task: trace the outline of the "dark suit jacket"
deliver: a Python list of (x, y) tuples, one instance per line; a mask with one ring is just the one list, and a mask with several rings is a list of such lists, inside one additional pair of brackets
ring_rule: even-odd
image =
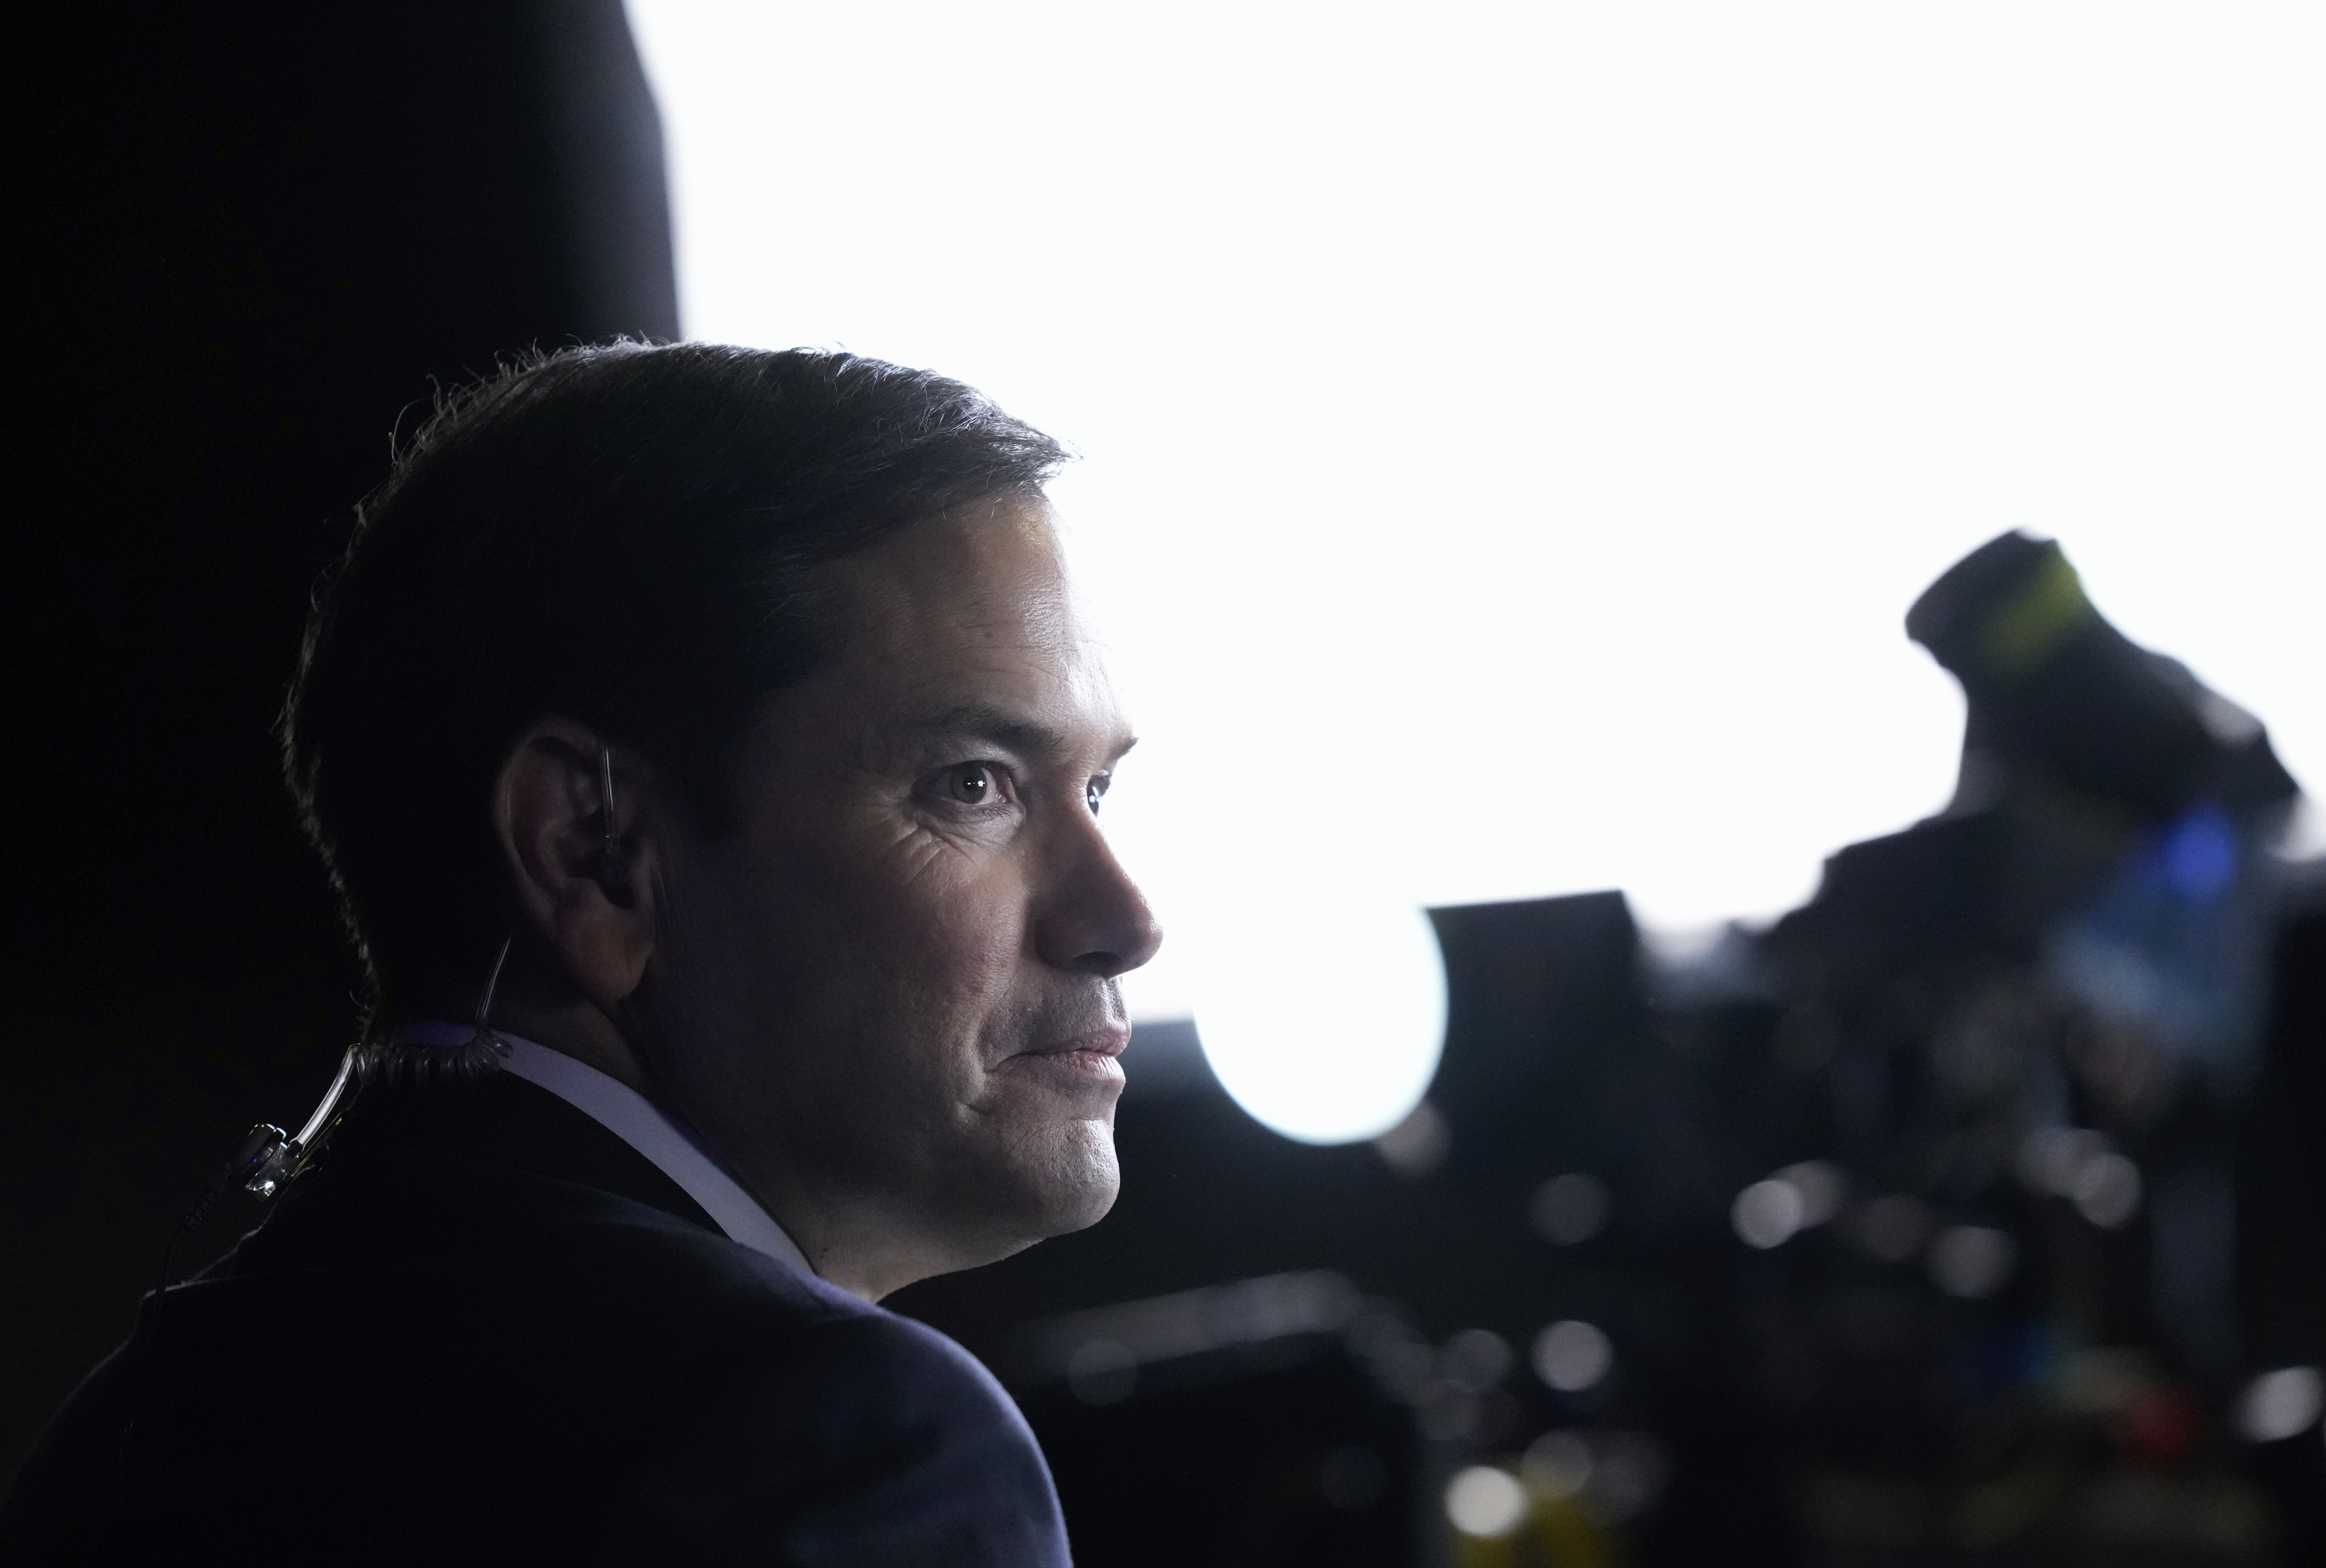
[(53, 1423), (0, 1515), (0, 1561), (548, 1563), (1055, 1565), (1068, 1560), (1055, 1495), (1044, 1461), (1014, 1405), (981, 1366), (943, 1336), (730, 1242), (675, 1182), (599, 1124), (542, 1089), (502, 1074), (473, 1085), (368, 1088), (316, 1168), (277, 1200), (281, 1209), (218, 1267), (151, 1302), (137, 1334), (93, 1374)]

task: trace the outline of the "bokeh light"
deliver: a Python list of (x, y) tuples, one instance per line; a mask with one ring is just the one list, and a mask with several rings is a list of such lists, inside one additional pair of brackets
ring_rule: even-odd
[(1538, 1335), (1532, 1349), (1532, 1365), (1544, 1384), (1556, 1391), (1571, 1394), (1589, 1391), (1605, 1379), (1614, 1366), (1614, 1349), (1606, 1334), (1594, 1324), (1579, 1320), (1565, 1320), (1549, 1325)]
[(1749, 1246), (1764, 1250), (1782, 1245), (1801, 1228), (1805, 1209), (1800, 1192), (1789, 1182), (1772, 1178), (1752, 1183), (1739, 1192), (1731, 1208), (1731, 1224), (1738, 1237)]
[(1527, 1495), (1520, 1481), (1507, 1471), (1490, 1466), (1473, 1466), (1456, 1473), (1446, 1489), (1445, 1506), (1447, 1520), (1462, 1534), (1488, 1538), (1508, 1537), (1523, 1522), (1527, 1510)]
[(2322, 1408), (2326, 1408), (2326, 1379), (2316, 1367), (2299, 1366), (2278, 1368), (2255, 1377), (2244, 1390), (2238, 1405), (2238, 1427), (2247, 1441), (2257, 1442), (2279, 1442), (2300, 1434), (2320, 1420)]
[(2017, 1264), (2018, 1243), (2008, 1232), (1990, 1227), (1958, 1225), (1941, 1229), (1931, 1243), (1926, 1261), (1933, 1281), (1947, 1293), (1968, 1300), (1992, 1296), (2007, 1283)]
[(1594, 1238), (1605, 1228), (1613, 1209), (1613, 1194), (1605, 1181), (1587, 1173), (1571, 1172), (1549, 1179), (1540, 1185), (1530, 1200), (1530, 1225), (1540, 1237), (1557, 1246), (1577, 1246)]

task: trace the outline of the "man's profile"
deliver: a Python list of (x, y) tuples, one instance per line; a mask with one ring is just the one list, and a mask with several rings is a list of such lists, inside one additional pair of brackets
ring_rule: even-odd
[(295, 1548), (322, 1560), (1057, 1563), (1066, 1552), (1047, 1470), (1007, 1395), (949, 1340), (871, 1304), (911, 1281), (991, 1261), (1103, 1217), (1117, 1188), (1112, 1128), (1128, 1025), (1114, 980), (1156, 951), (1157, 926), (1098, 830), (1098, 804), (1130, 738), (1074, 615), (1043, 491), (1061, 449), (956, 382), (845, 354), (617, 345), (528, 361), (451, 400), (400, 456), (317, 603), (284, 727), (291, 784), (333, 875), (374, 988), (360, 1088), (325, 1148), (225, 1263), (147, 1302), (139, 1330), (68, 1403), (0, 1513), (0, 1554), (27, 1561), (200, 1560)]

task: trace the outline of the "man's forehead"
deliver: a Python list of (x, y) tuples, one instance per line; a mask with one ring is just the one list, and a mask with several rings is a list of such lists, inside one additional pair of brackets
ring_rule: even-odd
[(861, 716), (889, 731), (971, 735), (1028, 751), (1055, 751), (1102, 742), (1119, 753), (1130, 741), (1099, 651), (1075, 611), (1046, 502), (1035, 497), (929, 522), (847, 563), (849, 622), (836, 671), (866, 706)]
[(1081, 636), (1047, 504), (1035, 498), (988, 503), (918, 523), (877, 546), (838, 563), (834, 569), (846, 603), (847, 640), (877, 658), (907, 654), (934, 641), (963, 646), (988, 645), (999, 655), (1028, 645), (1056, 645), (1058, 652), (1069, 653)]

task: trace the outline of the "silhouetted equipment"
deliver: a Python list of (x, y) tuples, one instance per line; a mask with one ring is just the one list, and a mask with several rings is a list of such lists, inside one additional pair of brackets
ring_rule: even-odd
[[(1635, 1079), (1649, 1070), (1651, 1028), (1644, 995), (1637, 984), (1638, 933), (1623, 896), (1614, 892), (1432, 911), (1447, 967), (1448, 995), (1447, 1044), (1428, 1100), (1447, 1125), (1446, 1174), (1464, 1180), (1546, 1180), (1567, 1169), (1613, 1170), (1631, 1167), (1641, 1150), (1636, 1117), (1608, 1115), (1610, 1092), (1632, 1101), (1639, 1116), (1658, 1114), (1655, 1087)], [(1605, 1080), (1628, 1072), (1634, 1080), (1618, 1088)]]
[[(2290, 914), (2279, 934), (2263, 1063), (2236, 1130), (2238, 1325), (2245, 1365), (2250, 1368), (2326, 1368), (2326, 864), (2312, 862), (2309, 874), (2293, 891)], [(2326, 1562), (2326, 1461), (2314, 1425), (2255, 1446), (2254, 1470), (2271, 1488), (2283, 1510), (2284, 1560), (2289, 1563)]]
[(1965, 745), (1965, 779), (1976, 799), (1957, 801), (1959, 811), (2012, 781), (2024, 788), (2049, 780), (2160, 822), (2205, 797), (2241, 815), (2280, 806), (2297, 793), (2256, 719), (2203, 686), (2179, 663), (2133, 645), (2095, 610), (2058, 544), (2011, 531), (1986, 544), (1943, 574), (1907, 614), (1908, 633), (1962, 683), (1970, 709)]
[[(2022, 1512), (1993, 1544), (2107, 1561), (2267, 1561), (2316, 1494), (2256, 1489), (2235, 1433), (2240, 1391), (2271, 1365), (2240, 1345), (2233, 1241), (2239, 1216), (2281, 1181), (2239, 1162), (2237, 1128), (2263, 1059), (2263, 1013), (2284, 880), (2267, 848), (2296, 792), (2258, 723), (2170, 660), (2131, 645), (2092, 608), (2058, 545), (2006, 534), (1948, 572), (1912, 609), (1908, 630), (1962, 680), (1969, 705), (1961, 785), (1945, 814), (1834, 856), (1817, 897), (1758, 943), (1769, 989), (1827, 1104), (1813, 1146), (1864, 1199), (1808, 1246), (1812, 1268), (1751, 1352), (1785, 1383), (1795, 1465), (1807, 1476), (1811, 1531), (1839, 1549), (1880, 1526), (1958, 1553), (1978, 1544), (1949, 1519), (1983, 1495), (2022, 1494)], [(1847, 1335), (1802, 1339), (1782, 1326), (1844, 1309), (1886, 1299), (1891, 1349), (1852, 1349)], [(1849, 1283), (1836, 1254), (1920, 1268)], [(2175, 1522), (2144, 1532), (2131, 1522), (2141, 1509)]]
[[(1424, 1520), (1415, 1507), (1422, 1479), (1414, 1425), (1384, 1378), (1383, 1356), (1410, 1341), (1395, 1316), (1364, 1302), (1344, 1278), (1327, 1273), (1271, 1276), (1047, 1320), (1021, 1333), (1010, 1360), (1023, 1406), (1050, 1458), (1081, 1563), (1177, 1568), (1186, 1563), (1392, 1567), (1412, 1562), (1423, 1541)], [(1157, 1497), (1182, 1498), (1183, 1506), (1158, 1511)]]

